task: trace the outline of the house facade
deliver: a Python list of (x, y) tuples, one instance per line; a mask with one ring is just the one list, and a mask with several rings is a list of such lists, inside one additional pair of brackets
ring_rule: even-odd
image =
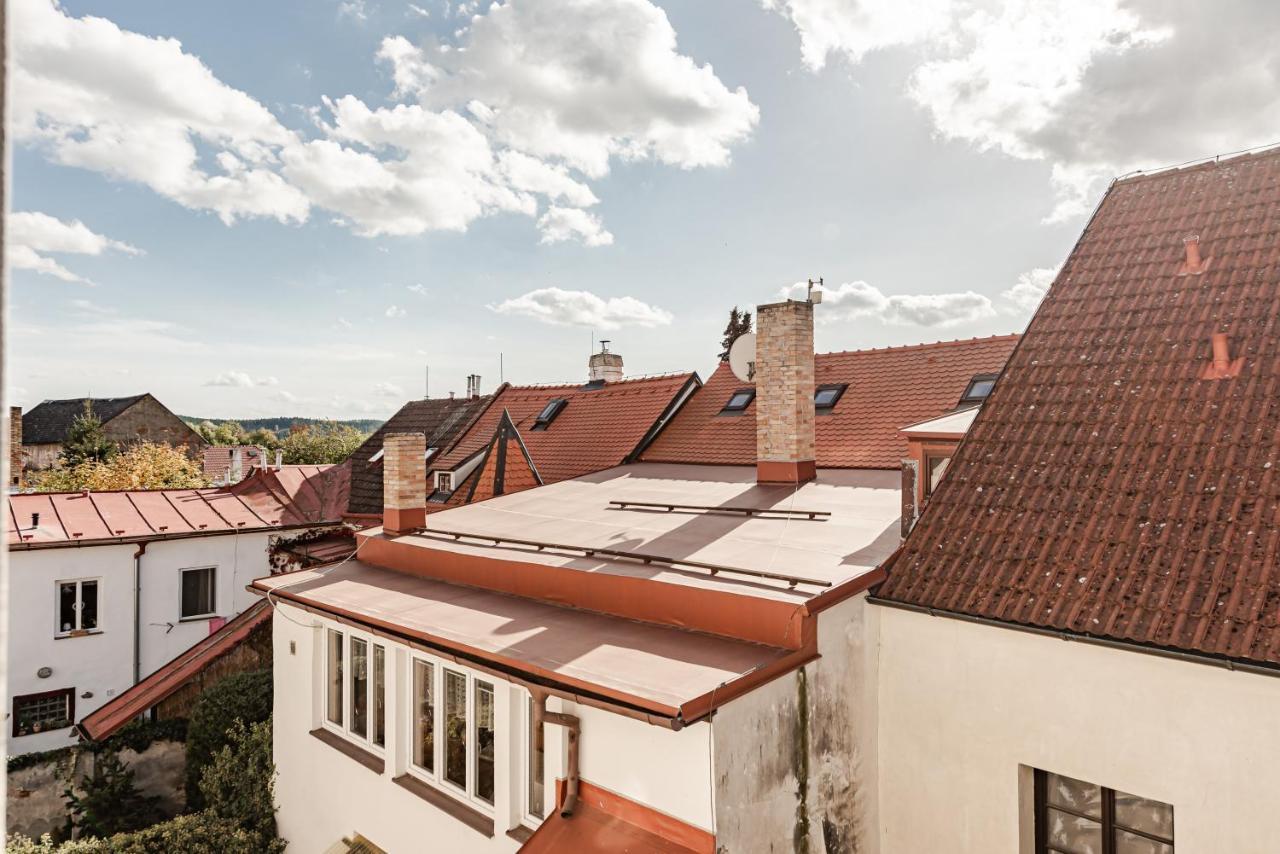
[(199, 434), (149, 393), (122, 398), (46, 400), (22, 415), (22, 456), (24, 468), (28, 470), (44, 470), (56, 464), (72, 425), (89, 407), (101, 422), (104, 436), (121, 448), (143, 441), (169, 445), (184, 450), (194, 459), (206, 444)]

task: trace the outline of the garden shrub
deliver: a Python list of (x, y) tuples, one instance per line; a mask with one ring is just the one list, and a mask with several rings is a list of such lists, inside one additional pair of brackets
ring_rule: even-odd
[(237, 719), (249, 725), (267, 720), (272, 710), (272, 674), (270, 668), (228, 676), (205, 691), (193, 709), (188, 723), (186, 761), (186, 796), (188, 809), (201, 810), (205, 804), (199, 785), (204, 770), (215, 754), (228, 744), (228, 733)]
[(84, 780), (78, 793), (72, 785), (64, 791), (68, 807), (68, 822), (85, 836), (105, 837), (150, 826), (162, 818), (159, 806), (159, 797), (143, 795), (134, 783), (135, 772), (124, 765), (115, 752), (103, 752), (96, 757), (93, 774)]
[(267, 844), (277, 839), (273, 792), (275, 771), (272, 755), (272, 734), (270, 719), (248, 726), (237, 720), (228, 734), (229, 743), (220, 750), (202, 773), (200, 788), (210, 813), (255, 834)]

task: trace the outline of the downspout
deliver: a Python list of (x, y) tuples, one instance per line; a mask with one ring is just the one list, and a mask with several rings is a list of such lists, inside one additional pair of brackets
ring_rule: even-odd
[(137, 685), (140, 681), (141, 662), (140, 645), (140, 598), (141, 576), (140, 571), (142, 555), (146, 552), (147, 541), (138, 542), (138, 547), (134, 554), (133, 579), (134, 606), (133, 611), (133, 684)]
[(560, 810), (561, 818), (569, 818), (573, 814), (578, 797), (579, 781), (579, 747), (580, 719), (574, 715), (547, 711), (546, 704), (549, 694), (537, 692), (533, 706), (535, 750), (535, 755), (542, 755), (544, 737), (543, 724), (548, 723), (565, 727), (567, 731), (568, 743), (568, 754), (566, 774), (566, 789), (565, 798)]

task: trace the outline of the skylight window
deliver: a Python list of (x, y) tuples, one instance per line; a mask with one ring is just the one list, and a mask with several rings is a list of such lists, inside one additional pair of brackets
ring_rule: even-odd
[(996, 374), (980, 374), (973, 377), (970, 381), (961, 400), (962, 404), (980, 403), (986, 399), (992, 391), (997, 378)]
[(754, 398), (756, 392), (752, 389), (741, 389), (733, 393), (721, 411), (723, 413), (740, 413), (748, 407)]
[(550, 400), (536, 418), (532, 430), (545, 430), (550, 424), (559, 414), (567, 404), (567, 400), (562, 398), (559, 398)]
[(814, 401), (815, 409), (820, 412), (830, 412), (834, 407), (846, 389), (848, 384), (821, 385), (815, 390)]

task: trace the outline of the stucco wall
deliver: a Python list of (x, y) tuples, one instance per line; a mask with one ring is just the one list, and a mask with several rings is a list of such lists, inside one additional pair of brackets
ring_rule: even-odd
[(874, 605), (880, 612), (880, 754), (882, 845), (883, 854), (1031, 852), (1029, 767), (1045, 769), (1174, 805), (1176, 849), (1182, 854), (1272, 854), (1277, 851), (1276, 806), (1280, 785), (1280, 679), (1034, 635)]

